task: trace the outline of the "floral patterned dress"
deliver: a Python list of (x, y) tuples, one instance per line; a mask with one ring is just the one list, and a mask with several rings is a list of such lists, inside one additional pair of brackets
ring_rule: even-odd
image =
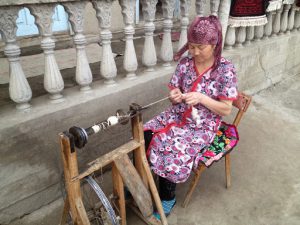
[[(152, 130), (154, 134), (147, 150), (147, 154), (151, 168), (154, 173), (175, 183), (185, 182), (188, 178), (191, 172), (193, 166), (197, 166), (200, 160), (204, 163), (210, 159), (212, 155), (207, 155), (206, 152), (210, 154), (213, 151), (208, 151), (207, 147), (212, 143), (221, 123), (221, 116), (216, 114), (201, 104), (195, 105), (193, 109), (184, 103), (181, 103), (173, 105), (149, 121), (144, 126), (144, 130)], [(213, 71), (209, 69), (200, 75), (192, 57), (185, 57), (179, 63), (170, 81), (169, 86), (170, 89), (179, 88), (182, 93), (195, 92), (200, 92), (214, 99), (218, 100), (222, 99), (229, 100), (235, 100), (237, 97), (237, 81), (235, 69), (232, 63), (222, 57), (218, 67)], [(195, 108), (198, 117), (196, 121), (193, 115)]]

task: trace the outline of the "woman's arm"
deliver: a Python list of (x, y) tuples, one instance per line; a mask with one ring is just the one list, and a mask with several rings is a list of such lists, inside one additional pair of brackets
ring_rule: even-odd
[(192, 92), (184, 94), (183, 99), (186, 103), (193, 106), (197, 104), (201, 104), (210, 110), (219, 115), (224, 116), (231, 114), (233, 100), (237, 97), (238, 93), (237, 88), (237, 80), (236, 71), (232, 63), (227, 60), (225, 60), (222, 65), (223, 69), (222, 68), (222, 73), (217, 76), (215, 86), (217, 90), (216, 96), (216, 100), (206, 95), (199, 92)]
[(186, 103), (187, 104), (192, 106), (196, 105), (200, 103), (201, 104), (215, 113), (220, 115), (222, 116), (226, 116), (230, 114), (232, 109), (232, 100), (215, 100), (211, 98), (210, 97), (198, 92), (192, 92), (184, 94), (183, 94), (182, 98)]

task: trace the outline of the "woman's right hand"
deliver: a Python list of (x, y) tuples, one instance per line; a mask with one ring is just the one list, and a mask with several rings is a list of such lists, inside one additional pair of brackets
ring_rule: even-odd
[(173, 104), (177, 104), (182, 102), (182, 93), (179, 88), (174, 88), (176, 89), (172, 89), (169, 94), (169, 98), (170, 100)]

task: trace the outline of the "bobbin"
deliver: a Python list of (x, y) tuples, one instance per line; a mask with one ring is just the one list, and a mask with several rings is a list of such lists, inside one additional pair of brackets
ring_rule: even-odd
[(107, 120), (103, 121), (85, 129), (80, 127), (74, 126), (69, 129), (69, 134), (73, 136), (74, 144), (77, 148), (82, 148), (86, 145), (88, 141), (88, 137), (99, 132), (117, 124), (121, 124), (124, 125), (128, 123), (130, 119), (138, 114), (143, 110), (150, 108), (151, 106), (160, 102), (166, 100), (170, 97), (166, 97), (164, 98), (159, 100), (155, 102), (153, 102), (145, 106), (140, 106), (139, 104), (135, 103), (131, 103), (130, 105), (130, 109), (126, 114), (123, 109), (118, 109), (115, 116), (110, 116)]

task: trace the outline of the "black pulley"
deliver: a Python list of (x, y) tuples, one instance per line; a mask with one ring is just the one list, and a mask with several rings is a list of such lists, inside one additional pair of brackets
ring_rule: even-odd
[(74, 137), (74, 142), (76, 147), (79, 148), (83, 148), (87, 142), (88, 141), (88, 137), (87, 133), (84, 128), (82, 128), (74, 126), (69, 129), (69, 133), (71, 133)]

